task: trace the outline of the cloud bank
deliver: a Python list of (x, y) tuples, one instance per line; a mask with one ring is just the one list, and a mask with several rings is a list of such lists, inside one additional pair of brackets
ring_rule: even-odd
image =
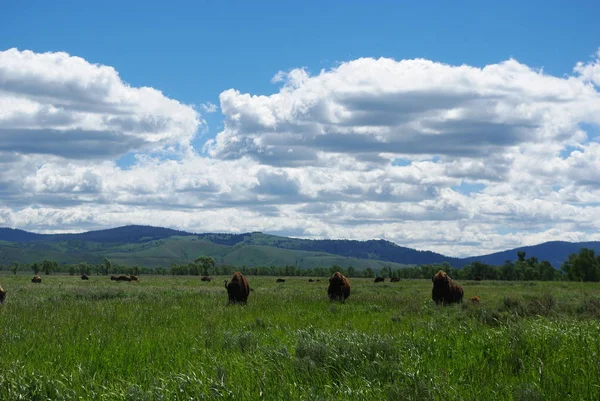
[[(166, 97), (155, 88), (132, 88), (120, 78), (115, 69), (62, 53), (36, 53), (11, 49), (0, 53), (0, 224), (43, 232), (83, 230), (130, 224), (152, 224), (199, 232), (234, 232), (259, 231), (311, 238), (387, 239), (404, 246), (432, 250), (454, 256), (479, 254), (551, 240), (599, 240), (600, 212), (600, 92), (600, 56), (588, 62), (575, 62), (572, 75), (552, 76), (511, 59), (482, 67), (448, 65), (429, 60), (355, 59), (311, 75), (305, 68), (276, 73), (272, 81), (278, 87), (271, 96), (255, 95), (228, 88), (220, 94), (220, 107), (207, 102), (200, 106), (204, 113), (222, 112), (225, 128), (195, 151), (190, 144), (205, 124), (197, 109)], [(125, 153), (135, 153), (134, 165), (121, 168), (116, 161)]]

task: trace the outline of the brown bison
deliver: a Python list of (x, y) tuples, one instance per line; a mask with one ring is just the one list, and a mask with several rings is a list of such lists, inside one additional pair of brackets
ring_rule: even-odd
[(400, 278), (398, 277), (392, 277), (390, 280), (390, 282), (400, 282)]
[(480, 302), (480, 297), (476, 296), (474, 296), (470, 298), (470, 302), (474, 304), (479, 304)]
[(31, 279), (32, 284), (33, 283), (41, 283), (42, 281), (41, 277), (39, 275), (37, 275), (35, 276)]
[(279, 278), (276, 280), (276, 283), (284, 283), (285, 281), (285, 279)]
[(235, 303), (246, 304), (250, 291), (248, 280), (239, 272), (235, 272), (232, 277), (231, 281), (229, 283), (225, 279), (225, 288), (227, 289), (228, 295), (229, 303)]
[(481, 281), (482, 280), (481, 276), (476, 276), (475, 279), (475, 281)]
[(111, 274), (110, 280), (112, 281), (116, 281), (118, 280), (118, 276), (112, 275)]
[(345, 276), (339, 272), (335, 272), (329, 280), (329, 285), (327, 291), (330, 300), (338, 300), (345, 303), (345, 299), (349, 297), (351, 288), (349, 280)]
[(6, 294), (7, 292), (3, 290), (1, 286), (0, 287), (0, 304), (4, 303), (4, 302), (6, 298)]
[(456, 303), (462, 302), (464, 292), (462, 287), (454, 283), (452, 280), (444, 271), (441, 270), (436, 273), (432, 279), (433, 285), (432, 294), (432, 298), (437, 304)]
[(208, 282), (212, 281), (213, 279), (212, 277), (208, 276), (203, 276), (201, 279), (201, 281)]
[(380, 282), (384, 282), (385, 280), (385, 278), (383, 277), (376, 277), (374, 281), (376, 283)]
[(314, 282), (314, 280), (312, 279), (308, 279), (308, 282)]
[(89, 276), (86, 274), (82, 274), (81, 277), (82, 280), (89, 280)]
[(139, 278), (138, 277), (134, 275), (130, 275), (130, 277), (129, 275), (130, 281), (139, 281)]
[(131, 277), (127, 275), (120, 275), (116, 277), (116, 281), (131, 281)]

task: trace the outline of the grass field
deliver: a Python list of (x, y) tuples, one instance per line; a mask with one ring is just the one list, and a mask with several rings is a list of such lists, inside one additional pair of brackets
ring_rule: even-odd
[(466, 299), (478, 294), (482, 304), (436, 307), (431, 300), (431, 280), (415, 280), (378, 284), (366, 279), (352, 279), (352, 294), (345, 304), (331, 303), (326, 298), (326, 278), (310, 284), (306, 278), (286, 278), (286, 283), (276, 284), (274, 277), (248, 277), (253, 291), (246, 306), (227, 306), (222, 276), (209, 283), (200, 282), (199, 277), (142, 276), (141, 282), (112, 282), (106, 277), (93, 276), (87, 283), (76, 276), (43, 276), (43, 284), (30, 284), (28, 276), (0, 276), (0, 284), (8, 293), (6, 303), (0, 306), (0, 400), (190, 400), (194, 399), (279, 400), (600, 400), (600, 285), (579, 283), (463, 282)]

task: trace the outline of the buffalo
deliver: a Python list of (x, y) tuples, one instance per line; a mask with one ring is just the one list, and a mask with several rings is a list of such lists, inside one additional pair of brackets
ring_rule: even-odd
[(400, 282), (400, 278), (398, 277), (392, 277), (390, 280), (390, 282)]
[(379, 276), (375, 278), (374, 282), (376, 283), (380, 282), (384, 282), (385, 280), (385, 278), (383, 277), (379, 277)]
[(329, 280), (329, 285), (327, 291), (329, 297), (331, 301), (336, 300), (343, 302), (345, 302), (345, 299), (349, 297), (351, 288), (349, 280), (345, 276), (339, 272), (335, 272)]
[(443, 271), (441, 270), (436, 273), (432, 279), (433, 285), (432, 294), (432, 298), (437, 304), (456, 303), (462, 302), (464, 292), (462, 287), (454, 283), (453, 280)]
[(33, 283), (41, 283), (42, 281), (41, 277), (39, 275), (37, 275), (35, 276), (31, 279), (32, 284)]
[(310, 279), (308, 279), (308, 282), (313, 282), (316, 280)]
[(201, 279), (201, 281), (208, 282), (212, 281), (213, 279), (212, 277), (208, 276), (203, 276)]
[(120, 276), (116, 276), (116, 281), (132, 281), (131, 277), (127, 275), (118, 275)]
[(4, 303), (4, 302), (6, 298), (6, 294), (7, 292), (3, 290), (1, 286), (0, 287), (0, 304)]
[(474, 296), (470, 298), (470, 302), (474, 304), (479, 304), (480, 302), (480, 297), (478, 296)]
[(231, 281), (229, 283), (225, 279), (225, 287), (227, 290), (228, 295), (229, 303), (235, 303), (246, 304), (250, 291), (248, 280), (239, 272), (235, 272), (232, 277)]
[(476, 276), (475, 279), (475, 281), (481, 281), (482, 280), (481, 276)]
[(89, 276), (86, 274), (82, 274), (81, 277), (82, 280), (89, 280)]
[(276, 280), (276, 283), (284, 283), (285, 281), (285, 279), (279, 278)]
[(110, 280), (112, 281), (116, 281), (118, 280), (118, 276), (112, 275), (111, 274)]
[(129, 275), (130, 281), (139, 281), (139, 278), (138, 277), (134, 275), (130, 275), (130, 277)]

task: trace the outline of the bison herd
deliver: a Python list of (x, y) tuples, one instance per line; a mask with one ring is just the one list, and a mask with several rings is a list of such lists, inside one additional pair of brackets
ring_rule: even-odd
[[(462, 302), (464, 294), (463, 288), (454, 282), (444, 271), (440, 270), (433, 277), (432, 300), (437, 304), (445, 304), (458, 303)], [(225, 287), (227, 291), (229, 303), (242, 304), (246, 304), (251, 291), (248, 281), (241, 272), (235, 272), (229, 282), (225, 281)], [(327, 288), (327, 292), (328, 296), (331, 301), (338, 301), (343, 303), (350, 296), (351, 288), (350, 280), (339, 272), (335, 272), (329, 279), (329, 284)], [(138, 277), (134, 275), (119, 275), (109, 277), (113, 281), (139, 281)], [(6, 300), (6, 292), (0, 286), (0, 305)], [(38, 274), (31, 279), (31, 283), (41, 283), (42, 279)], [(469, 299), (471, 303), (477, 304), (481, 301), (477, 295)], [(203, 276), (200, 281), (211, 281), (213, 277)], [(384, 277), (377, 277), (374, 281), (376, 283), (385, 281)], [(89, 280), (89, 276), (85, 274), (81, 274), (81, 280)], [(390, 282), (399, 282), (400, 278), (391, 278)], [(279, 277), (275, 282), (282, 283), (286, 281)], [(312, 278), (308, 282), (316, 282)]]

